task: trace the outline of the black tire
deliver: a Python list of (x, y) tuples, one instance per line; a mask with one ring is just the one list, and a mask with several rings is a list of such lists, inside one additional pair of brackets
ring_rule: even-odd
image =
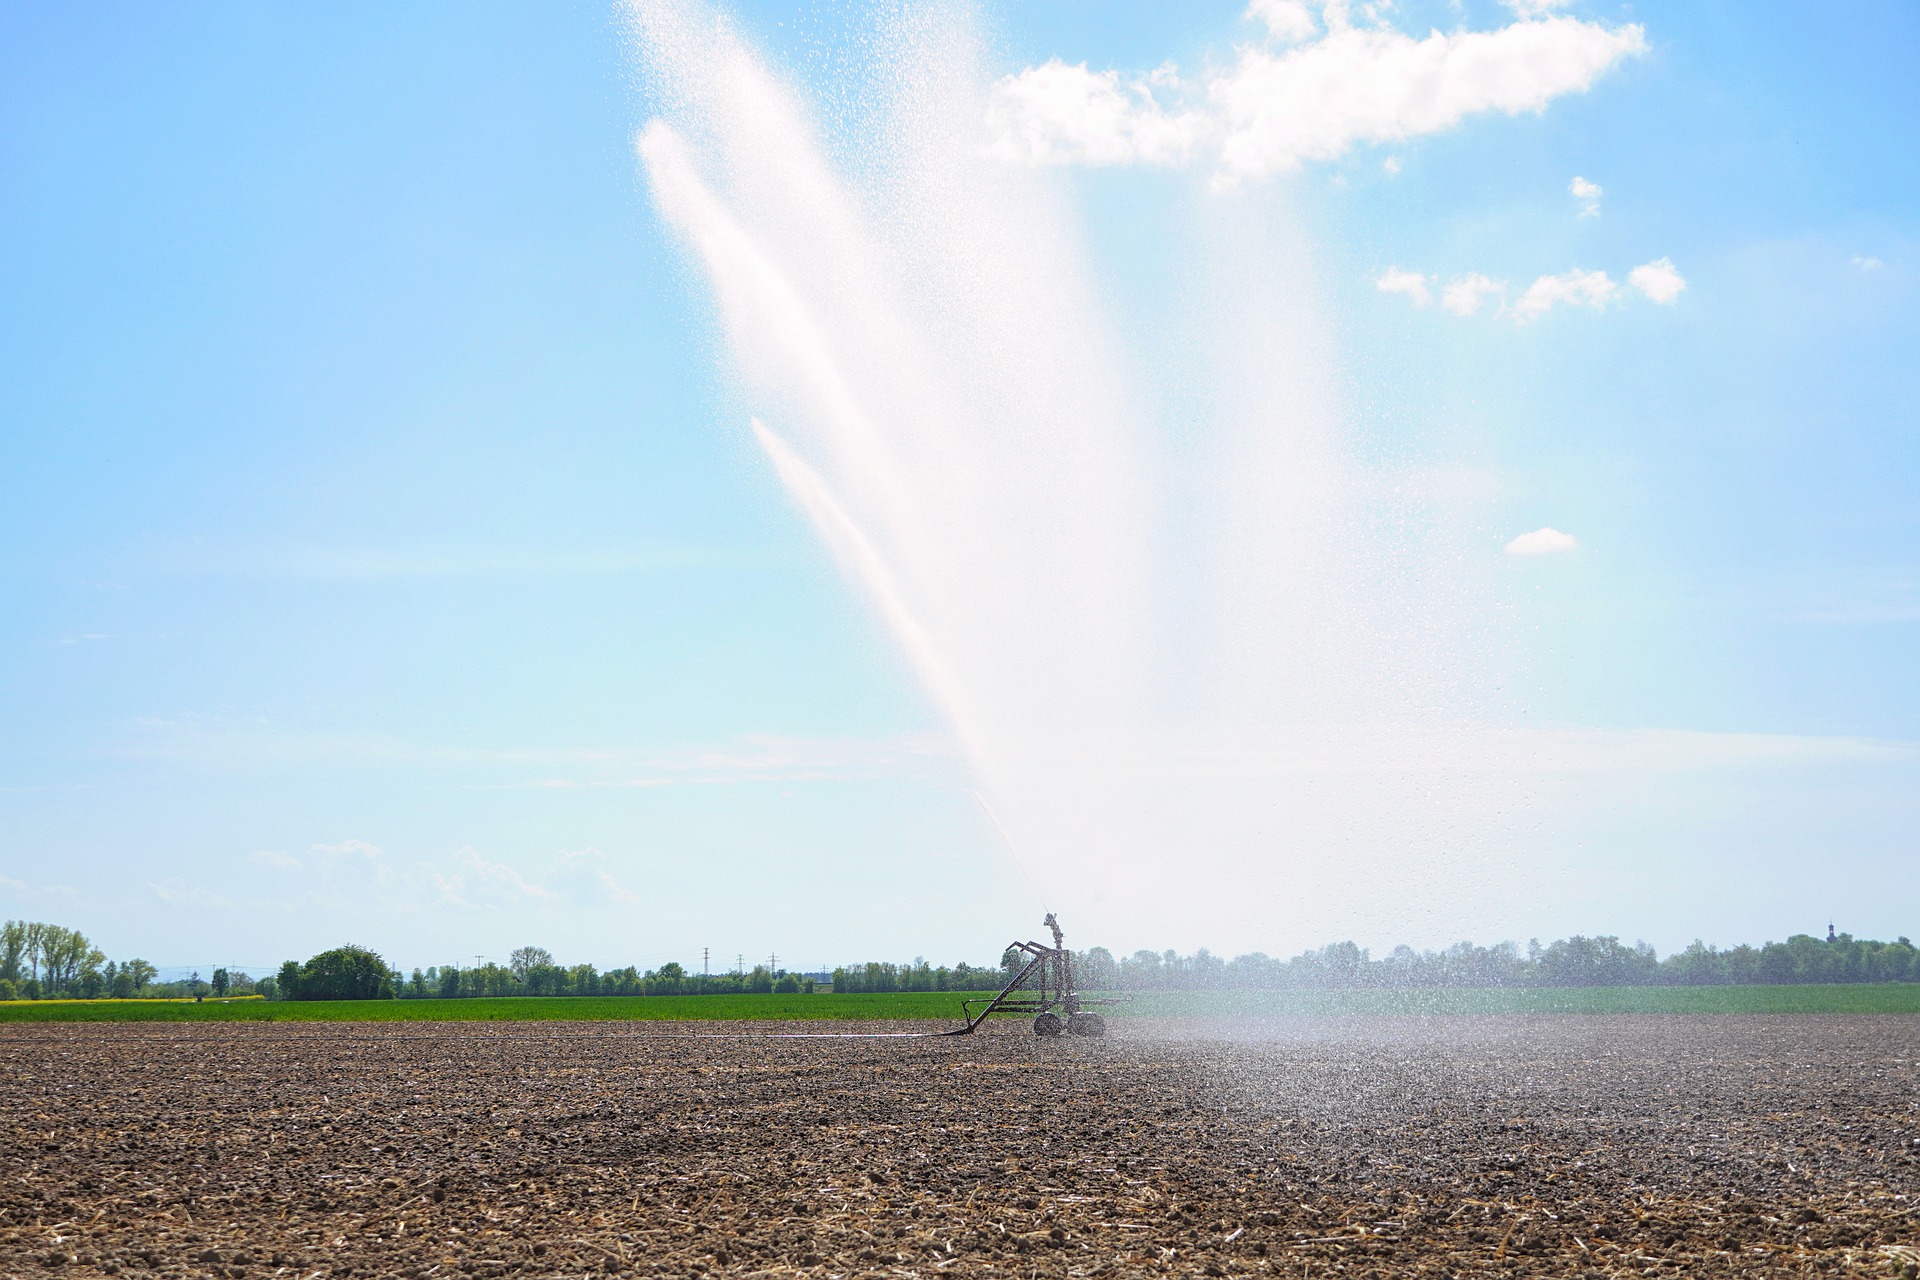
[(1065, 1029), (1065, 1023), (1058, 1015), (1051, 1012), (1046, 1012), (1037, 1016), (1034, 1022), (1034, 1029), (1036, 1036), (1044, 1038), (1059, 1037)]
[(1098, 1013), (1080, 1012), (1072, 1015), (1068, 1021), (1068, 1029), (1072, 1034), (1090, 1037), (1103, 1036), (1105, 1031), (1104, 1019)]

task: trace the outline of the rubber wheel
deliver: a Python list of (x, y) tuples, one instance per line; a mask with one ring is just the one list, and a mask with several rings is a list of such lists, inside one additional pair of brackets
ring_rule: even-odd
[(1105, 1029), (1104, 1019), (1098, 1014), (1090, 1012), (1080, 1012), (1072, 1015), (1068, 1022), (1068, 1029), (1072, 1034), (1091, 1037), (1098, 1037), (1104, 1035)]
[(1059, 1016), (1050, 1012), (1046, 1012), (1037, 1016), (1034, 1022), (1034, 1030), (1037, 1037), (1056, 1037), (1062, 1034), (1065, 1025)]

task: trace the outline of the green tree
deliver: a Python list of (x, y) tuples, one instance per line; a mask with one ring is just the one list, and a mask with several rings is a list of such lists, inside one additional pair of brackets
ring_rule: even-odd
[(393, 999), (394, 991), (390, 970), (378, 954), (364, 947), (348, 945), (320, 953), (298, 967), (298, 979), (292, 998), (308, 1000)]
[(127, 992), (131, 996), (139, 996), (159, 974), (156, 967), (143, 959), (136, 958), (123, 962), (120, 966), (116, 982), (131, 989)]
[(231, 984), (230, 975), (227, 969), (223, 967), (218, 967), (213, 972), (211, 980), (212, 993), (217, 997), (223, 997), (228, 993)]
[(0, 979), (17, 986), (26, 976), (26, 965), (28, 953), (28, 926), (26, 921), (6, 920), (0, 927)]
[(677, 962), (669, 962), (647, 976), (646, 994), (680, 995), (687, 986), (687, 976), (683, 967)]
[(553, 966), (555, 962), (551, 953), (544, 948), (531, 946), (523, 946), (510, 953), (508, 965), (515, 979), (525, 983), (530, 969)]

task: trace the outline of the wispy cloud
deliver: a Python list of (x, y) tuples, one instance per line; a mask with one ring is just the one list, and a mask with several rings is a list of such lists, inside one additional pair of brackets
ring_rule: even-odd
[(1612, 26), (1545, 14), (1545, 5), (1529, 4), (1519, 21), (1498, 29), (1409, 36), (1374, 16), (1387, 6), (1361, 5), (1358, 19), (1349, 0), (1323, 0), (1316, 8), (1293, 0), (1254, 0), (1246, 15), (1266, 27), (1268, 42), (1245, 48), (1235, 62), (1190, 86), (1171, 65), (1136, 78), (1054, 60), (1006, 78), (996, 86), (988, 109), (989, 153), (1009, 163), (1179, 166), (1204, 156), (1214, 161), (1223, 183), (1289, 172), (1308, 162), (1336, 160), (1356, 145), (1398, 141), (1445, 132), (1473, 115), (1539, 113), (1557, 97), (1586, 91), (1604, 72), (1648, 47), (1639, 25)]
[[(583, 745), (468, 746), (363, 733), (317, 731), (259, 721), (148, 720), (114, 753), (119, 757), (224, 772), (296, 767), (461, 770), (473, 787), (575, 789), (853, 781), (951, 767), (957, 757), (952, 743), (940, 736), (908, 735), (872, 738), (805, 738), (752, 734), (724, 743), (658, 747)], [(360, 841), (312, 850), (317, 857), (377, 860), (382, 851)]]
[(775, 548), (737, 548), (673, 545), (577, 552), (295, 546), (265, 549), (181, 545), (164, 549), (157, 558), (162, 572), (199, 576), (363, 582), (425, 578), (535, 578), (601, 576), (698, 571), (760, 569), (793, 561), (794, 554)]
[(148, 886), (153, 895), (168, 906), (206, 910), (211, 909), (223, 909), (234, 905), (232, 899), (204, 887), (190, 886), (175, 878), (151, 882)]
[(255, 883), (265, 890), (241, 905), (225, 895), (174, 880), (153, 883), (152, 891), (171, 905), (297, 910), (307, 906), (333, 908), (378, 903), (385, 911), (414, 912), (451, 908), (468, 911), (509, 911), (558, 906), (579, 909), (638, 903), (642, 897), (617, 877), (613, 861), (597, 848), (589, 847), (519, 864), (466, 845), (441, 854), (397, 856), (361, 839), (311, 845), (308, 858), (252, 855), (247, 859), (261, 869)]
[(0, 876), (0, 893), (20, 901), (43, 902), (69, 900), (78, 896), (78, 889), (74, 886), (62, 883), (42, 883), (37, 885), (12, 877)]

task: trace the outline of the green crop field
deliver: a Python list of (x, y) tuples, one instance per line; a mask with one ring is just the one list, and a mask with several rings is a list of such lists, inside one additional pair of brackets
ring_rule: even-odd
[(961, 1000), (970, 993), (928, 993), (610, 997), (526, 997), (349, 1001), (217, 1001), (129, 1000), (0, 1002), (0, 1022), (152, 1021), (163, 1022), (370, 1021), (749, 1020), (958, 1019)]
[[(897, 1019), (957, 1019), (962, 993), (892, 993), (888, 994), (726, 995), (683, 997), (545, 997), (315, 1002), (129, 1000), (0, 1002), (0, 1022), (537, 1021), (582, 1020), (690, 1021), (715, 1020), (859, 1021)], [(1465, 989), (1145, 993), (1111, 1015), (1152, 1018), (1183, 1017), (1414, 1016), (1604, 1014), (1920, 1014), (1920, 983), (1752, 986), (1551, 988), (1496, 990)]]

